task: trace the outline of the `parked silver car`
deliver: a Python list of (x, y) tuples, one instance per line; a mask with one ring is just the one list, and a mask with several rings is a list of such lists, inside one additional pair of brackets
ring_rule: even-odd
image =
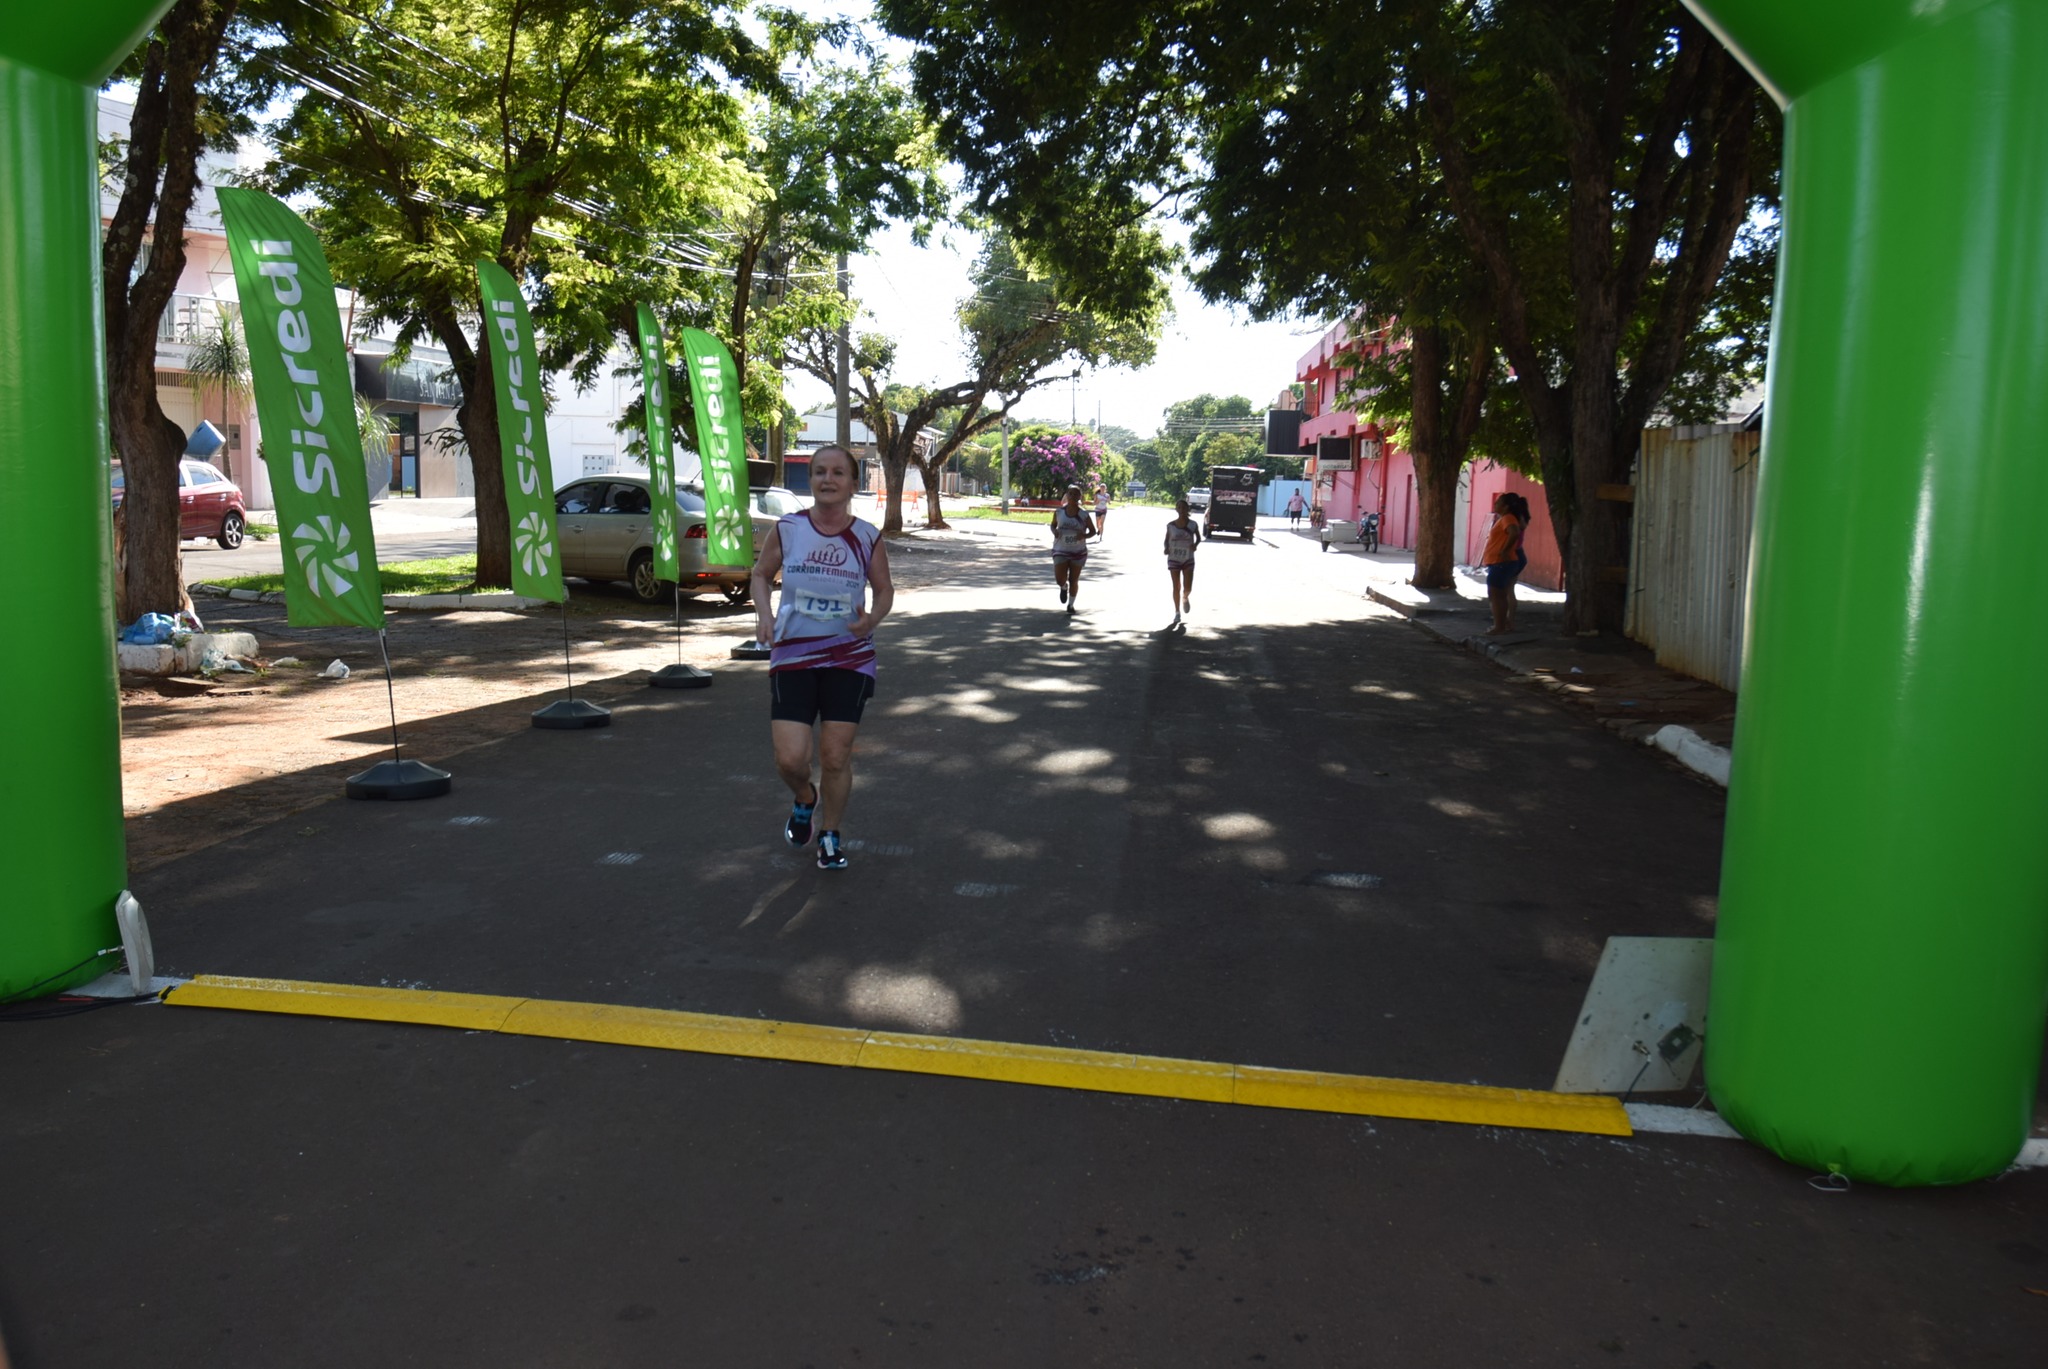
[[(651, 481), (644, 475), (612, 474), (587, 477), (562, 487), (555, 496), (564, 575), (588, 580), (625, 582), (639, 601), (653, 603), (667, 598), (670, 587), (653, 573)], [(677, 486), (680, 585), (685, 594), (722, 594), (733, 604), (745, 603), (750, 596), (751, 567), (710, 566), (707, 561), (706, 506), (700, 486)], [(749, 491), (756, 548), (782, 514), (799, 510), (805, 502), (786, 489), (766, 488)]]

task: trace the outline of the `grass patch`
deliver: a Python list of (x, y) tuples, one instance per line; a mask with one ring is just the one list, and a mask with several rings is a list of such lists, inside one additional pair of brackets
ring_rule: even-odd
[(947, 519), (979, 519), (1043, 525), (1048, 524), (1053, 511), (1049, 509), (1012, 510), (1007, 516), (1001, 512), (999, 504), (946, 510)]
[[(476, 588), (476, 558), (473, 554), (459, 556), (400, 562), (379, 566), (383, 593), (409, 595), (473, 592)], [(213, 581), (225, 589), (243, 589), (260, 592), (285, 590), (283, 572), (236, 577)]]

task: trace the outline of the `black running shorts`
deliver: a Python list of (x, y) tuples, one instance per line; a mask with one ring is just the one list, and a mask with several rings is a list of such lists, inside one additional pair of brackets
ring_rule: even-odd
[(859, 671), (837, 667), (824, 667), (770, 673), (771, 720), (796, 722), (808, 726), (819, 721), (858, 724), (874, 689), (874, 678)]

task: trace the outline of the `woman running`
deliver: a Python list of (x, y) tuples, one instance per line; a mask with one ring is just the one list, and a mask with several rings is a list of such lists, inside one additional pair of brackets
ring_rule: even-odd
[(1174, 623), (1178, 624), (1189, 607), (1189, 597), (1195, 570), (1195, 554), (1201, 540), (1201, 528), (1191, 520), (1191, 507), (1186, 497), (1178, 498), (1175, 506), (1177, 517), (1166, 526), (1164, 547), (1174, 599)]
[(1095, 493), (1095, 519), (1098, 539), (1106, 532), (1106, 521), (1110, 506), (1110, 495), (1106, 486), (1097, 486)]
[(1066, 488), (1064, 504), (1053, 512), (1051, 522), (1054, 538), (1052, 557), (1056, 583), (1060, 586), (1060, 598), (1070, 615), (1075, 612), (1080, 574), (1088, 556), (1087, 539), (1097, 535), (1096, 525), (1081, 505), (1081, 492), (1078, 484), (1071, 484)]
[[(777, 771), (794, 798), (784, 834), (791, 846), (804, 847), (818, 831), (817, 867), (827, 871), (848, 867), (839, 828), (852, 786), (852, 756), (858, 726), (874, 688), (877, 661), (871, 634), (893, 608), (893, 589), (886, 552), (877, 527), (853, 516), (849, 507), (855, 484), (854, 458), (839, 446), (825, 446), (813, 455), (811, 469), (812, 508), (781, 517), (761, 548), (752, 576), (758, 640), (770, 643), (771, 735)], [(782, 578), (779, 610), (769, 619), (772, 588), (778, 570)], [(818, 782), (812, 780), (814, 728), (818, 763)]]

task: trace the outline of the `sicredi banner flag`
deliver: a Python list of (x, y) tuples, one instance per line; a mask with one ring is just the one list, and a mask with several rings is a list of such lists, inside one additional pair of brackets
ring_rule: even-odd
[(264, 458), (269, 468), (283, 550), (288, 619), (293, 626), (354, 625), (381, 629), (384, 613), (351, 374), (327, 260), (315, 234), (295, 213), (271, 196), (246, 189), (222, 188), (218, 193), (243, 315)]
[(533, 329), (526, 304), (512, 276), (495, 262), (480, 260), (476, 263), (494, 377), (506, 504), (511, 540), (511, 576), (515, 593), (559, 603), (565, 599), (552, 486), (552, 467), (545, 424), (545, 400)]
[(673, 582), (679, 578), (677, 523), (665, 352), (660, 325), (650, 306), (643, 302), (637, 306), (643, 374), (645, 421), (652, 502), (652, 548), (656, 578)]
[(688, 327), (681, 332), (694, 401), (707, 510), (708, 561), (713, 565), (745, 568), (753, 565), (752, 525), (749, 511), (742, 418), (735, 363), (725, 345), (714, 334)]

